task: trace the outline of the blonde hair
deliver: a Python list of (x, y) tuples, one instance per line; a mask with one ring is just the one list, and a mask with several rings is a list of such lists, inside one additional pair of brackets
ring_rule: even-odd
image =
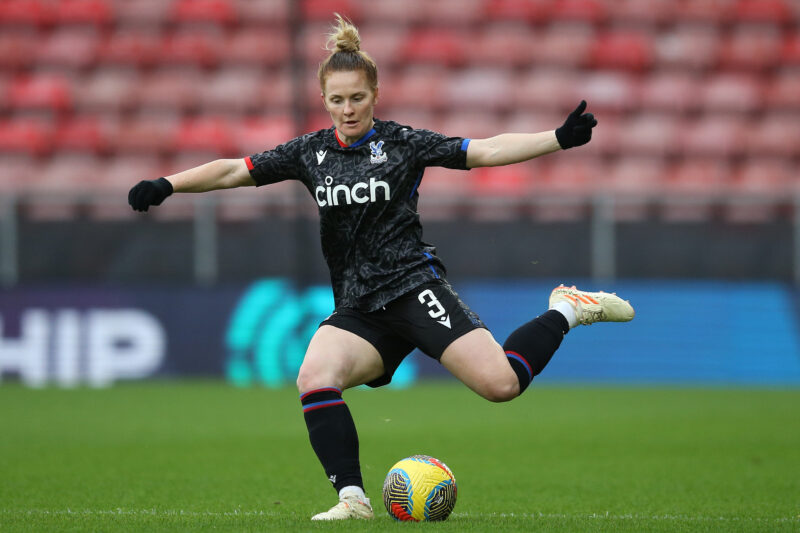
[(368, 84), (373, 91), (377, 90), (378, 85), (377, 66), (374, 60), (364, 51), (360, 49), (361, 42), (358, 30), (351, 22), (335, 12), (336, 22), (328, 36), (325, 48), (332, 53), (321, 63), (318, 72), (320, 86), (324, 93), (325, 87), (325, 81), (328, 74), (338, 71), (360, 71), (364, 72)]

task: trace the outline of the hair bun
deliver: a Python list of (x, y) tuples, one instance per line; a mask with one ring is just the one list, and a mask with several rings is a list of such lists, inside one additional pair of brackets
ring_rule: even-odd
[(329, 33), (328, 50), (332, 41), (334, 45), (332, 52), (359, 52), (361, 41), (357, 28), (351, 23), (336, 12), (337, 22), (330, 35)]

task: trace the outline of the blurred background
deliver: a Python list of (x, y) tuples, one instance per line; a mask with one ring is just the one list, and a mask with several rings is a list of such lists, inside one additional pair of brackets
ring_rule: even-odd
[[(145, 215), (131, 212), (126, 200), (130, 186), (222, 157), (241, 157), (266, 150), (299, 134), (331, 126), (320, 100), (316, 72), (334, 11), (351, 18), (361, 31), (362, 46), (379, 64), (380, 99), (375, 116), (456, 136), (485, 137), (508, 131), (554, 130), (583, 98), (600, 122), (589, 145), (518, 165), (464, 172), (430, 168), (422, 181), (420, 207), (427, 241), (436, 244), (458, 291), (500, 338), (544, 309), (550, 289), (559, 282), (617, 291), (635, 305), (638, 317), (628, 325), (601, 325), (574, 331), (541, 379), (552, 382), (800, 385), (797, 284), (800, 280), (800, 1), (777, 0), (3, 0), (0, 11), (0, 382), (20, 381), (32, 386), (108, 385), (126, 378), (219, 376), (239, 385), (279, 386), (293, 381), (309, 337), (334, 306), (319, 245), (316, 205), (297, 183), (174, 197)], [(397, 373), (395, 385), (443, 375), (439, 366), (416, 354)]]

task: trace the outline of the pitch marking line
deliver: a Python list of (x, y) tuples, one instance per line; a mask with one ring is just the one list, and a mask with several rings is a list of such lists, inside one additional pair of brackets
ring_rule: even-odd
[[(664, 521), (717, 522), (800, 523), (800, 515), (793, 517), (747, 517), (725, 516), (699, 516), (664, 514), (658, 515), (595, 513), (560, 514), (556, 513), (483, 513), (453, 512), (452, 517), (475, 518), (511, 518), (534, 519), (591, 519), (615, 521), (636, 520)], [(36, 515), (115, 516), (156, 516), (171, 517), (175, 516), (198, 517), (286, 517), (288, 513), (270, 512), (254, 510), (236, 510), (223, 512), (175, 510), (141, 509), (61, 509), (57, 510), (39, 509), (0, 509), (0, 514), (9, 515)]]

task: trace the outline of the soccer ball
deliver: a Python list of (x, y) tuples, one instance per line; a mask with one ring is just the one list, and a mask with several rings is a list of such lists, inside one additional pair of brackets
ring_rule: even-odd
[(396, 463), (387, 474), (383, 487), (383, 499), (388, 513), (398, 521), (443, 521), (449, 516), (455, 506), (457, 491), (456, 481), (452, 472), (444, 463), (435, 458), (424, 455), (413, 455)]

